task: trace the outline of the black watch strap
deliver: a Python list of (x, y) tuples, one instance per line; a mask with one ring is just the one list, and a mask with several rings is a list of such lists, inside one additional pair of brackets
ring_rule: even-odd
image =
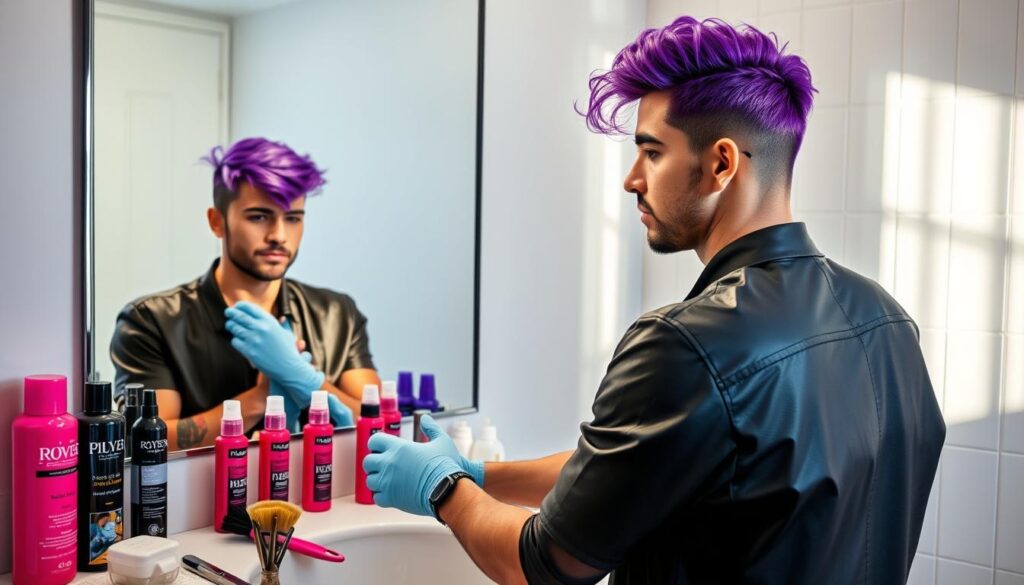
[(442, 479), (430, 494), (429, 499), (431, 510), (435, 518), (444, 525), (446, 525), (444, 521), (440, 518), (438, 511), (441, 506), (453, 492), (458, 481), (463, 478), (469, 478), (473, 477), (469, 473), (460, 470), (449, 475)]

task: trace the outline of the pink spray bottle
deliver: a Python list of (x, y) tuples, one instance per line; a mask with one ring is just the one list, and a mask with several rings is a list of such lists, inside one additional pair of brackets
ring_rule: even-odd
[(325, 511), (331, 509), (332, 474), (333, 468), (333, 428), (330, 421), (328, 406), (328, 395), (326, 391), (318, 390), (312, 393), (309, 415), (309, 423), (303, 428), (303, 448), (302, 507), (304, 511), (315, 512)]
[(67, 412), (67, 380), (62, 375), (37, 375), (24, 378), (24, 413), (15, 417), (11, 428), (12, 478), (12, 546), (13, 568), (12, 581), (14, 585), (64, 585), (76, 577), (77, 527), (77, 474), (78, 452), (77, 420)]
[(247, 464), (248, 440), (243, 433), (243, 421), (241, 415), (240, 401), (227, 399), (223, 404), (223, 411), (220, 436), (215, 439), (215, 484), (214, 507), (214, 528), (219, 532), (225, 532), (221, 525), (230, 508), (240, 508), (243, 513), (247, 504)]
[(260, 432), (259, 443), (258, 497), (260, 501), (271, 500), (289, 500), (290, 432), (285, 428), (286, 417), (282, 395), (268, 396), (264, 422), (264, 430)]
[(398, 398), (395, 381), (383, 381), (381, 387), (380, 406), (381, 414), (384, 424), (384, 432), (400, 438), (401, 432), (401, 416), (398, 406)]
[(362, 504), (374, 504), (373, 494), (366, 485), (366, 474), (363, 468), (363, 461), (369, 453), (368, 442), (371, 436), (376, 433), (384, 430), (384, 420), (380, 415), (380, 402), (377, 385), (369, 384), (364, 386), (360, 416), (357, 426), (355, 472), (355, 502)]

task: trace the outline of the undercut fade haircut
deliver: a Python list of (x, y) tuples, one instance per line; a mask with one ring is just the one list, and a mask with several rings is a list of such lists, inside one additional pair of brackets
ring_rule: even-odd
[(238, 189), (243, 181), (267, 193), (276, 205), (287, 211), (294, 200), (318, 192), (326, 182), (323, 176), (324, 171), (319, 169), (308, 155), (299, 155), (285, 144), (258, 137), (241, 139), (226, 150), (219, 146), (212, 149), (209, 154), (200, 160), (213, 166), (213, 204), (222, 214), (226, 214), (228, 205), (238, 196)]
[(622, 109), (651, 92), (667, 90), (671, 96), (667, 123), (683, 131), (696, 152), (702, 151), (719, 139), (728, 137), (736, 141), (742, 151), (753, 152), (752, 159), (761, 181), (769, 185), (782, 181), (787, 186), (791, 185), (793, 164), (802, 142), (816, 89), (812, 86), (810, 71), (803, 59), (787, 52), (774, 33), (766, 34), (749, 24), (735, 27), (718, 18), (700, 20), (683, 15), (663, 28), (646, 30), (617, 54), (610, 70), (593, 74), (589, 80), (590, 96), (586, 111), (580, 111), (592, 131), (607, 134), (624, 134)]

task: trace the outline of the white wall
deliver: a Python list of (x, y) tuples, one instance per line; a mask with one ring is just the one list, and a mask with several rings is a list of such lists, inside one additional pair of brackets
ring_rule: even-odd
[[(881, 282), (907, 309), (922, 328), (922, 346), (949, 431), (911, 577), (912, 584), (1024, 584), (1024, 324), (1024, 73), (1024, 11), (1017, 0), (720, 0), (648, 0), (649, 26), (661, 26), (683, 13), (747, 21), (790, 42), (791, 49), (807, 59), (819, 93), (797, 164), (793, 195), (796, 219), (806, 221), (818, 245), (831, 257)], [(654, 307), (684, 296), (701, 269), (692, 255), (660, 257), (647, 253), (644, 262), (644, 307)]]
[[(571, 105), (585, 97), (588, 72), (609, 65), (613, 54), (639, 32), (644, 20), (643, 1), (579, 0), (552, 3), (542, 0), (489, 3), (486, 40), (481, 361), (481, 414), (494, 418), (510, 456), (521, 458), (572, 448), (603, 370), (620, 335), (639, 312), (641, 227), (620, 187), (632, 147), (587, 132)], [(77, 293), (72, 137), (71, 3), (5, 0), (0, 6), (0, 123), (0, 175), (7, 181), (4, 199), (9, 225), (0, 232), (0, 258), (4, 279), (0, 291), (0, 316), (6, 332), (0, 347), (0, 431), (8, 434), (13, 413), (20, 409), (21, 376), (46, 371), (73, 373), (74, 388), (79, 384)], [(213, 457), (204, 455), (171, 462), (172, 533), (210, 523)], [(0, 449), (0, 571), (10, 570), (9, 450)], [(351, 492), (352, 448), (338, 448), (336, 494)], [(343, 445), (352, 440), (350, 432), (337, 438)]]
[(74, 206), (77, 197), (73, 154), (72, 1), (3, 0), (0, 4), (0, 103), (0, 176), (4, 182), (2, 200), (4, 227), (0, 231), (0, 321), (3, 333), (0, 342), (0, 573), (11, 570), (10, 513), (11, 464), (10, 427), (13, 417), (21, 411), (22, 377), (35, 373), (60, 373), (68, 375), (72, 388), (81, 384), (79, 351), (78, 278), (75, 248), (77, 240)]

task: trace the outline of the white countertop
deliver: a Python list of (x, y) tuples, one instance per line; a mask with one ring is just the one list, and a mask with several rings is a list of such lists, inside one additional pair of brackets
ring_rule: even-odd
[[(387, 509), (372, 505), (363, 505), (355, 503), (352, 495), (333, 499), (331, 510), (319, 513), (303, 512), (295, 527), (294, 537), (314, 542), (321, 542), (318, 538), (337, 532), (341, 528), (352, 530), (364, 529), (369, 530), (381, 526), (410, 525), (439, 526), (436, 520), (432, 518), (412, 515), (395, 509)], [(240, 536), (219, 534), (210, 526), (199, 529), (175, 534), (169, 537), (180, 543), (180, 555), (193, 554), (243, 579), (247, 579), (257, 566), (256, 547), (252, 541)], [(110, 581), (100, 578), (106, 573), (85, 573), (79, 572), (72, 583), (84, 585)], [(11, 585), (11, 574), (0, 575), (0, 585)]]

